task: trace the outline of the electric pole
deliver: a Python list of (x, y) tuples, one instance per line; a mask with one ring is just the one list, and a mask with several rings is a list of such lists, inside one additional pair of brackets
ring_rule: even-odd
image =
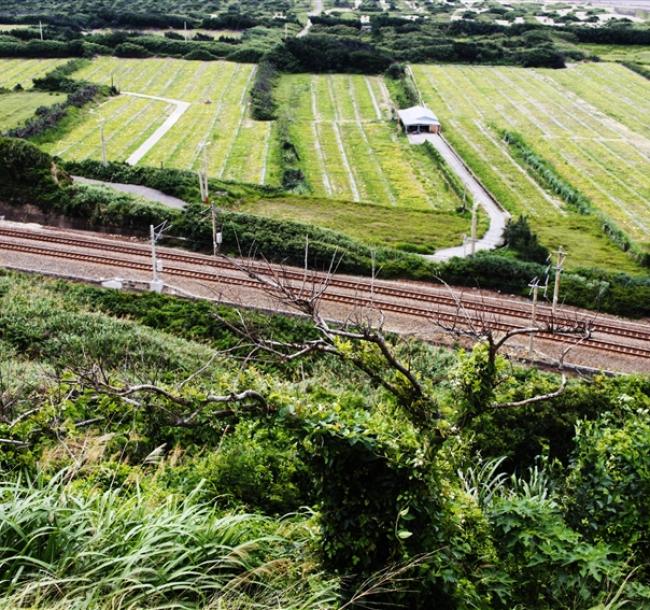
[[(534, 278), (528, 286), (531, 288), (533, 300), (532, 300), (531, 323), (531, 328), (534, 328), (536, 324), (537, 307), (539, 284), (539, 278)], [(533, 351), (534, 331), (531, 331), (529, 339), (529, 356), (532, 357)]]
[(40, 36), (40, 40), (42, 41), (44, 40), (44, 36), (43, 29), (42, 21), (39, 20), (39, 26)]
[(478, 205), (476, 201), (475, 201), (472, 208), (471, 233), (471, 241), (470, 252), (473, 256), (475, 253), (477, 238), (477, 221)]
[(153, 271), (152, 279), (153, 283), (158, 283), (158, 270), (157, 266), (156, 245), (156, 238), (155, 229), (154, 225), (150, 225), (151, 253), (152, 251), (152, 273)]
[(188, 40), (187, 23), (188, 22), (184, 21), (184, 37), (186, 43)]
[(105, 124), (105, 119), (101, 117), (100, 122), (100, 139), (101, 143), (102, 161), (102, 165), (105, 166), (107, 165), (107, 154), (106, 150), (105, 131), (104, 132)]
[[(208, 155), (207, 142), (202, 143), (203, 153), (202, 169), (198, 173), (200, 188), (200, 192), (202, 200), (206, 205), (210, 205), (212, 228), (213, 254), (215, 257), (218, 253), (222, 241), (222, 233), (218, 231), (217, 214), (217, 210), (214, 202), (210, 200), (209, 194), (208, 171)], [(218, 196), (224, 196), (225, 192), (220, 191), (215, 194)]]
[(553, 296), (552, 305), (552, 314), (554, 318), (555, 316), (559, 298), (560, 283), (560, 279), (567, 253), (564, 250), (561, 245), (556, 252), (557, 256), (557, 262), (555, 266), (555, 276)]
[(164, 231), (168, 228), (168, 223), (165, 221), (156, 227), (154, 225), (150, 225), (150, 232), (152, 259), (152, 280), (150, 283), (150, 289), (155, 292), (162, 292), (163, 284), (158, 275), (159, 271), (162, 271), (162, 261), (159, 261), (157, 257), (156, 244), (162, 236)]

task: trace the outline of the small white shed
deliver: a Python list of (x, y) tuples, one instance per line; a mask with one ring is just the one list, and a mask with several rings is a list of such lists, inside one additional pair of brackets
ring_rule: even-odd
[(424, 106), (416, 106), (401, 110), (398, 110), (398, 119), (400, 124), (406, 133), (439, 133), (441, 130), (441, 124), (431, 110)]

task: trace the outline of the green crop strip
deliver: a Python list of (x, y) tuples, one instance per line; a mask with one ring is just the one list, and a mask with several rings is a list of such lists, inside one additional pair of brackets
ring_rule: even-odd
[(629, 252), (639, 263), (645, 266), (650, 266), (650, 255), (644, 252), (609, 218), (595, 207), (591, 201), (581, 192), (562, 178), (552, 164), (537, 154), (524, 140), (520, 134), (500, 129), (500, 134), (503, 139), (511, 148), (514, 158), (520, 162), (540, 185), (557, 195), (580, 214), (594, 214), (601, 220), (603, 230), (614, 243), (625, 252)]
[(510, 147), (515, 158), (522, 163), (533, 177), (545, 188), (551, 191), (581, 214), (588, 214), (593, 212), (593, 204), (586, 196), (561, 177), (551, 163), (541, 157), (526, 143), (521, 135), (515, 132), (504, 130), (499, 130), (499, 134)]

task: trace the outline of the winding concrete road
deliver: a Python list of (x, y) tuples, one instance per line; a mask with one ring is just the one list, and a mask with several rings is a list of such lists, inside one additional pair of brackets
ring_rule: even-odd
[(126, 162), (131, 165), (136, 165), (159, 141), (176, 123), (187, 110), (190, 106), (190, 103), (185, 101), (131, 92), (122, 92), (123, 95), (148, 99), (165, 102), (175, 106), (174, 110), (171, 114), (155, 132), (128, 158)]
[[(496, 201), (475, 177), (459, 156), (443, 137), (437, 134), (409, 134), (408, 139), (411, 144), (420, 145), (428, 142), (435, 148), (466, 187), (468, 191), (489, 217), (490, 225), (484, 236), (476, 242), (475, 251), (491, 250), (503, 244), (503, 233), (510, 216)], [(463, 257), (468, 255), (469, 249), (462, 245), (456, 247), (441, 249), (431, 255), (424, 255), (427, 259), (437, 261), (444, 261), (454, 257)]]

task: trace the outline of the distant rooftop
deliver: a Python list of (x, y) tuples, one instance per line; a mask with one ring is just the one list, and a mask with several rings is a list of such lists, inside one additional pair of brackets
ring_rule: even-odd
[(398, 115), (404, 126), (415, 125), (439, 125), (440, 123), (438, 119), (431, 110), (424, 106), (416, 106), (398, 111)]

